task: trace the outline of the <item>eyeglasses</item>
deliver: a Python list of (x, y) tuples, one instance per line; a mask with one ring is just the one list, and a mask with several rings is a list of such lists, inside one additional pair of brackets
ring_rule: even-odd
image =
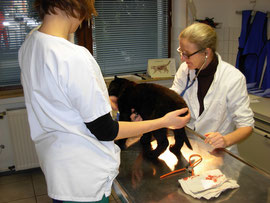
[(188, 59), (192, 56), (198, 53), (203, 50), (205, 49), (201, 49), (191, 54), (187, 54), (183, 53), (183, 52), (180, 48), (179, 46), (177, 49), (177, 51), (180, 55), (181, 56), (184, 58)]

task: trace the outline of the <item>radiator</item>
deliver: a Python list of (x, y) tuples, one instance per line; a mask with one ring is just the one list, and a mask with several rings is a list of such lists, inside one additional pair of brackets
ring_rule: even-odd
[(14, 158), (15, 169), (18, 170), (30, 169), (31, 168), (39, 167), (39, 164), (34, 145), (33, 141), (31, 139), (30, 134), (30, 130), (27, 116), (27, 112), (26, 109), (20, 109), (18, 110), (8, 110), (7, 112), (7, 116), (11, 140), (13, 146)]

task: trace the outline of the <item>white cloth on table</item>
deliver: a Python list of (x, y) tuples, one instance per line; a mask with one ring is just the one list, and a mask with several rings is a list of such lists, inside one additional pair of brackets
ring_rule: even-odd
[(212, 170), (204, 172), (203, 174), (191, 176), (187, 178), (180, 179), (178, 180), (182, 188), (185, 193), (190, 195), (195, 198), (199, 198), (198, 199), (203, 197), (208, 200), (213, 197), (217, 197), (224, 191), (228, 189), (232, 189), (240, 187), (239, 186), (235, 180), (228, 179), (219, 169), (214, 169), (216, 170)]

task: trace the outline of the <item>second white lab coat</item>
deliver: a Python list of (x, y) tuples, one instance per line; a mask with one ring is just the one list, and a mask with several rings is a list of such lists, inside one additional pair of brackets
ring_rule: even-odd
[[(198, 85), (198, 80), (196, 79), (193, 85), (188, 89), (183, 97), (189, 108), (191, 115), (191, 119), (187, 126), (199, 133), (203, 135), (209, 132), (220, 132), (223, 136), (233, 131), (237, 128), (249, 126), (254, 126), (253, 113), (248, 104), (250, 104), (246, 86), (246, 81), (244, 75), (237, 69), (233, 66), (223, 61), (218, 53), (218, 66), (212, 83), (204, 99), (204, 110), (200, 116), (199, 111), (200, 107), (197, 95)], [(182, 63), (175, 76), (173, 84), (171, 88), (179, 94), (183, 91), (186, 86), (188, 71), (190, 72), (190, 81), (192, 81), (195, 76), (195, 70), (189, 70), (187, 65), (186, 63)], [(233, 152), (237, 152), (236, 144), (235, 146), (227, 148)]]

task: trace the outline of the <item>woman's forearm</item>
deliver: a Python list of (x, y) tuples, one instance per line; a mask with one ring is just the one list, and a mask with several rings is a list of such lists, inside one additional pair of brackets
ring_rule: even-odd
[(230, 133), (224, 136), (225, 142), (227, 146), (227, 147), (237, 143), (245, 139), (251, 135), (253, 128), (250, 126), (246, 126), (248, 127), (241, 127)]
[(127, 138), (141, 135), (147, 132), (149, 132), (164, 127), (163, 125), (162, 127), (162, 122), (160, 119), (156, 119), (156, 120), (143, 121), (137, 122), (119, 122), (119, 129), (117, 137), (115, 138), (116, 140), (119, 139)]
[(184, 109), (177, 110), (169, 113), (164, 116), (164, 117), (152, 120), (148, 120), (135, 122), (119, 122), (119, 129), (117, 137), (114, 139), (120, 139), (132, 137), (144, 134), (145, 133), (156, 130), (162, 128), (168, 128), (175, 129), (184, 127), (186, 125), (190, 118), (190, 114), (185, 115), (187, 116), (182, 117), (178, 116), (184, 113), (189, 109), (185, 108), (182, 108)]

